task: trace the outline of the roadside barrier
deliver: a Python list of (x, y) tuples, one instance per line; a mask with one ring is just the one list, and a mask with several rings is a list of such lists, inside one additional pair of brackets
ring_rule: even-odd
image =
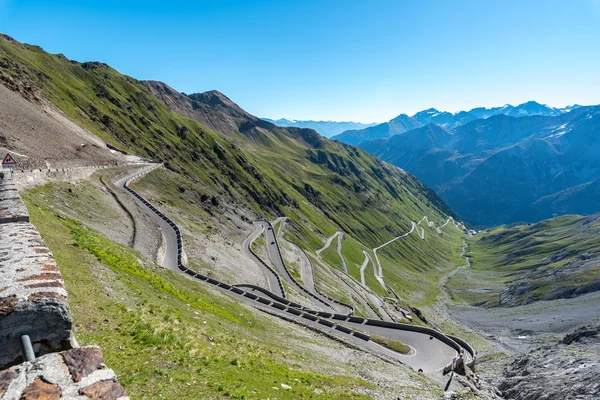
[(237, 284), (232, 286), (240, 288), (246, 287), (258, 291), (262, 293), (283, 304), (293, 307), (298, 308), (302, 307), (300, 304), (292, 302), (287, 299), (277, 295), (262, 287), (256, 285), (250, 284)]
[(452, 335), (445, 335), (448, 337), (453, 340), (466, 350), (471, 356), (474, 360), (475, 359), (477, 355), (475, 351), (471, 345), (465, 341), (464, 340)]
[(369, 341), (370, 339), (370, 335), (361, 332), (355, 331), (353, 333), (354, 337), (355, 336), (366, 341)]
[(384, 327), (394, 329), (416, 332), (425, 334), (436, 338), (453, 348), (460, 353), (462, 347), (456, 342), (447, 336), (433, 329), (414, 325), (403, 324), (392, 322), (368, 319), (365, 324), (368, 325)]
[[(340, 305), (347, 308), (351, 310), (349, 314), (350, 315), (354, 313), (354, 307), (334, 299), (323, 293), (319, 290), (315, 283), (314, 287), (316, 292), (321, 296), (336, 304)], [(298, 286), (306, 293), (307, 293), (321, 302), (327, 304), (322, 300), (316, 296), (302, 285), (298, 282), (295, 279), (289, 272), (284, 261), (284, 267), (289, 276), (294, 282)], [(303, 249), (298, 245), (295, 242), (287, 240), (290, 243), (303, 252), (310, 265), (311, 274), (314, 282), (315, 282), (314, 275), (314, 267), (310, 259)], [(281, 258), (277, 236), (278, 235), (274, 235), (277, 244), (277, 248)], [(272, 230), (273, 228), (269, 221), (263, 220), (264, 222), (268, 223)]]
[[(178, 247), (177, 251), (178, 267), (181, 271), (194, 278), (206, 281), (219, 288), (224, 289), (278, 309), (323, 325), (366, 341), (370, 341), (370, 336), (364, 333), (353, 330), (345, 326), (336, 324), (323, 318), (345, 321), (388, 328), (422, 333), (435, 337), (460, 353), (461, 346), (475, 358), (475, 352), (469, 344), (462, 340), (454, 337), (450, 337), (430, 328), (379, 320), (368, 319), (342, 314), (334, 314), (306, 309), (299, 304), (294, 303), (267, 290), (258, 286), (250, 284), (230, 285), (188, 269), (182, 263), (182, 243), (180, 231), (176, 224), (128, 186), (131, 182), (150, 171), (145, 171), (126, 181), (124, 188), (142, 202), (172, 227), (176, 235)], [(275, 300), (273, 301), (243, 290), (239, 287), (247, 287), (261, 292)], [(284, 263), (284, 268), (295, 284), (316, 298), (313, 294), (309, 292), (292, 277)], [(336, 302), (352, 309), (352, 307), (340, 302)], [(161, 163), (154, 168), (162, 167)], [(266, 267), (272, 269), (260, 260)], [(272, 229), (271, 224), (266, 221)], [(319, 299), (322, 303), (326, 303)]]

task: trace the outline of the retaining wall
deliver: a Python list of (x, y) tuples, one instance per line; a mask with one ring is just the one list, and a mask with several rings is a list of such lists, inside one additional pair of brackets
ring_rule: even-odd
[(0, 267), (0, 369), (23, 361), (19, 338), (25, 334), (30, 336), (36, 354), (40, 355), (71, 348), (73, 344), (71, 336), (72, 321), (67, 301), (67, 294), (61, 274), (53, 257), (34, 226), (30, 223), (26, 208), (19, 196), (13, 183), (0, 185)]
[[(87, 350), (78, 348), (72, 332), (72, 320), (68, 302), (68, 297), (59, 268), (35, 227), (29, 221), (29, 215), (13, 181), (3, 181), (0, 176), (0, 399), (65, 398), (101, 398), (110, 399), (125, 398), (125, 393), (116, 380), (115, 374), (104, 365), (100, 349)], [(29, 336), (36, 359), (31, 362), (25, 362), (20, 338), (24, 335)], [(80, 365), (86, 371), (78, 373), (87, 377), (79, 380), (67, 376), (68, 371), (74, 371), (70, 362)], [(88, 378), (94, 368), (102, 371)]]
[[(120, 162), (115, 162), (108, 164), (92, 166), (63, 168), (17, 169), (13, 170), (13, 182), (20, 188), (33, 185), (37, 185), (52, 181), (65, 181), (88, 178), (95, 172), (100, 169), (114, 168), (133, 165), (141, 165), (140, 163)], [(5, 175), (10, 177), (10, 172), (6, 172)]]

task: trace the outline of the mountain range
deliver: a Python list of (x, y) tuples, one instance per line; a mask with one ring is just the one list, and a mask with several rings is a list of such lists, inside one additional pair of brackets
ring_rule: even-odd
[[(558, 215), (573, 213), (585, 215), (600, 211), (600, 106), (581, 106), (567, 112), (560, 110), (538, 109), (549, 114), (520, 117), (498, 114), (449, 129), (433, 123), (384, 139), (369, 140), (359, 143), (361, 147), (384, 160), (406, 169), (432, 188), (463, 218), (474, 225), (489, 226), (523, 221), (532, 222)], [(520, 114), (524, 112), (521, 106), (521, 111), (512, 109), (513, 113)], [(533, 103), (525, 103), (536, 107)]]
[(516, 106), (508, 104), (501, 107), (486, 108), (482, 107), (475, 108), (469, 111), (461, 111), (453, 113), (432, 108), (418, 112), (412, 116), (401, 114), (388, 122), (365, 128), (348, 130), (331, 138), (348, 144), (357, 145), (366, 140), (387, 138), (432, 123), (450, 130), (475, 120), (489, 117), (500, 114), (517, 117), (540, 115), (545, 116), (557, 116), (581, 106), (577, 105), (560, 108), (556, 108), (530, 101)]
[(367, 128), (378, 124), (375, 123), (363, 123), (347, 121), (324, 121), (302, 120), (293, 120), (284, 118), (275, 120), (267, 118), (263, 118), (264, 120), (272, 123), (278, 126), (285, 127), (296, 127), (313, 129), (323, 136), (329, 138), (348, 130), (357, 130)]

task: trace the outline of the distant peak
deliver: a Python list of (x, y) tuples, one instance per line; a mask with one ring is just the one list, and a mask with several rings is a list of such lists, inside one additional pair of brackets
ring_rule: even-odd
[(410, 118), (408, 115), (403, 113), (404, 114), (401, 114), (392, 119), (392, 121), (401, 120), (405, 119)]

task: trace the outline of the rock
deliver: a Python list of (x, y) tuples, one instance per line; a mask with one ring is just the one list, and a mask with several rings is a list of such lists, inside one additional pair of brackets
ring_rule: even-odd
[(291, 390), (292, 388), (292, 387), (286, 384), (283, 384), (282, 382), (281, 387), (286, 390)]
[(90, 400), (115, 400), (121, 397), (125, 396), (125, 392), (121, 385), (114, 380), (104, 380), (85, 387), (79, 390), (79, 394), (87, 396)]
[(38, 377), (24, 390), (21, 396), (20, 400), (59, 400), (62, 394), (62, 390), (55, 384), (51, 384)]
[(93, 372), (100, 369), (104, 366), (104, 360), (100, 349), (95, 347), (88, 347), (84, 348), (79, 348), (66, 351), (61, 353), (65, 362), (74, 381), (74, 382), (78, 382)]
[(13, 368), (0, 372), (0, 399), (6, 391), (12, 381), (17, 377), (17, 374), (16, 369)]
[(17, 366), (0, 372), (0, 400), (30, 399), (72, 399), (123, 400), (127, 398), (124, 390), (118, 382), (115, 373), (104, 365), (102, 355), (98, 347), (85, 347), (44, 355), (31, 362), (25, 362)]
[(600, 335), (600, 326), (592, 327), (594, 326), (586, 326), (578, 329), (574, 332), (565, 336), (560, 342), (560, 343), (568, 345), (572, 344), (574, 342), (578, 342), (587, 337), (595, 337)]

